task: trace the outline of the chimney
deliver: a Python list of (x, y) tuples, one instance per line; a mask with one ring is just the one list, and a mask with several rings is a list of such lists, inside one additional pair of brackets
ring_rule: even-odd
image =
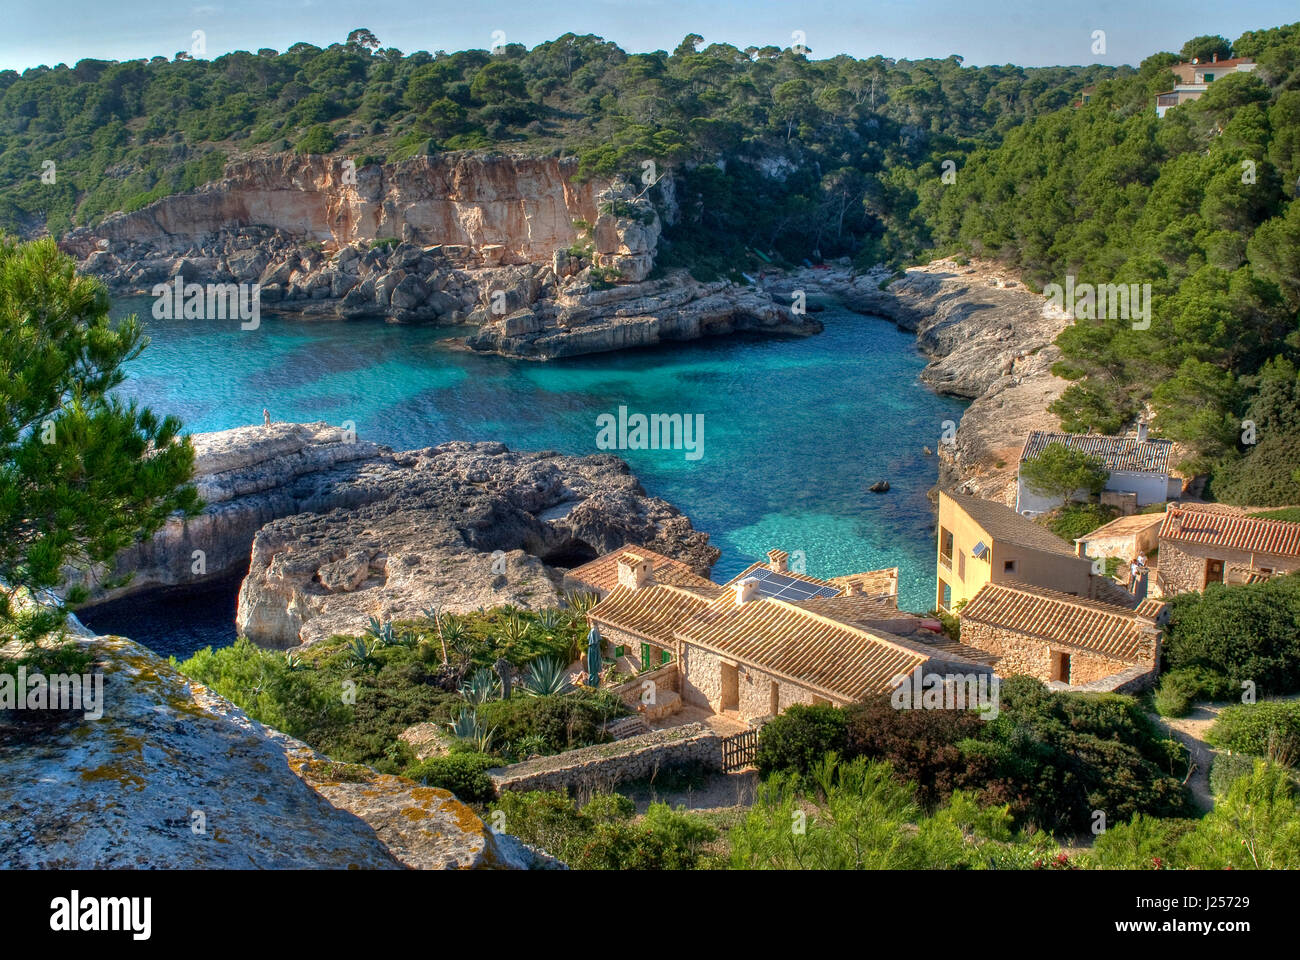
[(635, 590), (653, 583), (653, 567), (649, 560), (633, 553), (623, 553), (617, 563), (619, 585)]
[(1140, 419), (1137, 424), (1137, 440), (1139, 443), (1147, 441), (1148, 437), (1148, 424), (1144, 419)]
[(758, 589), (759, 582), (757, 578), (749, 577), (734, 585), (737, 606), (742, 605), (755, 599), (758, 594)]
[(788, 572), (788, 553), (781, 550), (774, 549), (769, 551), (767, 555), (769, 569), (774, 572), (783, 573)]
[(1217, 52), (1215, 52), (1212, 56), (1212, 62), (1217, 63), (1219, 58)]
[(843, 591), (844, 595), (849, 596), (857, 595), (862, 592), (861, 584), (857, 581), (853, 580), (844, 581)]

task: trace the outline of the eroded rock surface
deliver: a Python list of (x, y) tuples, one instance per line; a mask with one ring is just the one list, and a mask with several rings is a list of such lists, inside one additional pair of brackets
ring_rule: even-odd
[(423, 450), (395, 452), (385, 450), (372, 459), (312, 477), (321, 501), (343, 499), (356, 488), (355, 505), (318, 513), (305, 513), (271, 522), (255, 534), (247, 576), (240, 591), (236, 628), (261, 645), (285, 648), (343, 633), (360, 633), (371, 616), (381, 620), (419, 617), (426, 607), (437, 606), (453, 612), (509, 603), (528, 608), (557, 605), (563, 564), (572, 565), (630, 542), (643, 544), (707, 572), (719, 554), (676, 508), (659, 498), (648, 497), (623, 460), (608, 454), (580, 457), (510, 451), (503, 444), (454, 442)]
[(334, 764), (300, 741), (255, 722), (227, 700), (176, 672), (166, 660), (126, 639), (83, 634), (76, 641), (89, 646), (104, 677), (104, 715), (97, 721), (76, 713), (58, 718), (0, 713), (0, 819), (4, 824), (0, 869), (353, 868), (380, 869), (527, 868), (553, 866), (555, 862), (507, 836), (493, 834), (471, 809), (446, 791), (428, 788), (357, 765)]

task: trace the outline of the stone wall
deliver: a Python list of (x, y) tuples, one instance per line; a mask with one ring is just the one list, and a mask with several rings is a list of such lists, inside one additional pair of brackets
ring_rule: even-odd
[(1300, 570), (1300, 560), (1261, 554), (1253, 554), (1219, 546), (1209, 547), (1162, 539), (1160, 545), (1158, 575), (1161, 588), (1166, 596), (1204, 589), (1206, 561), (1210, 559), (1222, 560), (1224, 564), (1224, 583), (1244, 583), (1250, 573), (1264, 567), (1276, 573), (1286, 573)]
[[(809, 705), (820, 702), (833, 702), (811, 690), (743, 663), (736, 665), (737, 677), (737, 703), (735, 708), (741, 719), (751, 720), (774, 715), (795, 704)], [(679, 691), (685, 702), (719, 712), (723, 709), (723, 667), (728, 661), (712, 651), (690, 644), (683, 644)], [(773, 711), (771, 684), (777, 686), (777, 702)]]
[(710, 770), (721, 770), (721, 737), (702, 723), (691, 723), (611, 743), (578, 749), (553, 756), (539, 758), (488, 771), (498, 794), (504, 791), (533, 791), (606, 790), (622, 782), (651, 778), (662, 771), (682, 767), (700, 767)]
[[(961, 641), (998, 656), (997, 675), (1005, 677), (1024, 673), (1045, 682), (1051, 682), (1052, 656), (1054, 651), (1070, 654), (1069, 687), (1076, 687), (1100, 681), (1131, 669), (1133, 665), (1128, 662), (1082, 652), (1078, 649), (1049, 643), (986, 624), (963, 620), (961, 626)], [(1141, 666), (1144, 671), (1152, 671), (1154, 663)]]
[(609, 691), (620, 697), (625, 703), (634, 708), (643, 703), (647, 683), (654, 683), (654, 693), (669, 692), (677, 693), (679, 689), (678, 664), (674, 661), (657, 669), (639, 674), (633, 679), (609, 688)]

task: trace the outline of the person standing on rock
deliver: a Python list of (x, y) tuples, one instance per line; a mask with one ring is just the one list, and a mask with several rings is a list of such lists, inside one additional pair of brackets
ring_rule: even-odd
[(269, 413), (269, 409), (264, 408), (263, 412), (264, 422), (264, 426), (269, 427), (271, 424)]

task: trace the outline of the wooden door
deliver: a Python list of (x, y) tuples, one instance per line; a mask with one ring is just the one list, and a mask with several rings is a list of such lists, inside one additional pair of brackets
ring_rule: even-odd
[(1205, 582), (1207, 586), (1211, 583), (1222, 583), (1224, 580), (1224, 560), (1207, 559), (1206, 564), (1206, 573)]

